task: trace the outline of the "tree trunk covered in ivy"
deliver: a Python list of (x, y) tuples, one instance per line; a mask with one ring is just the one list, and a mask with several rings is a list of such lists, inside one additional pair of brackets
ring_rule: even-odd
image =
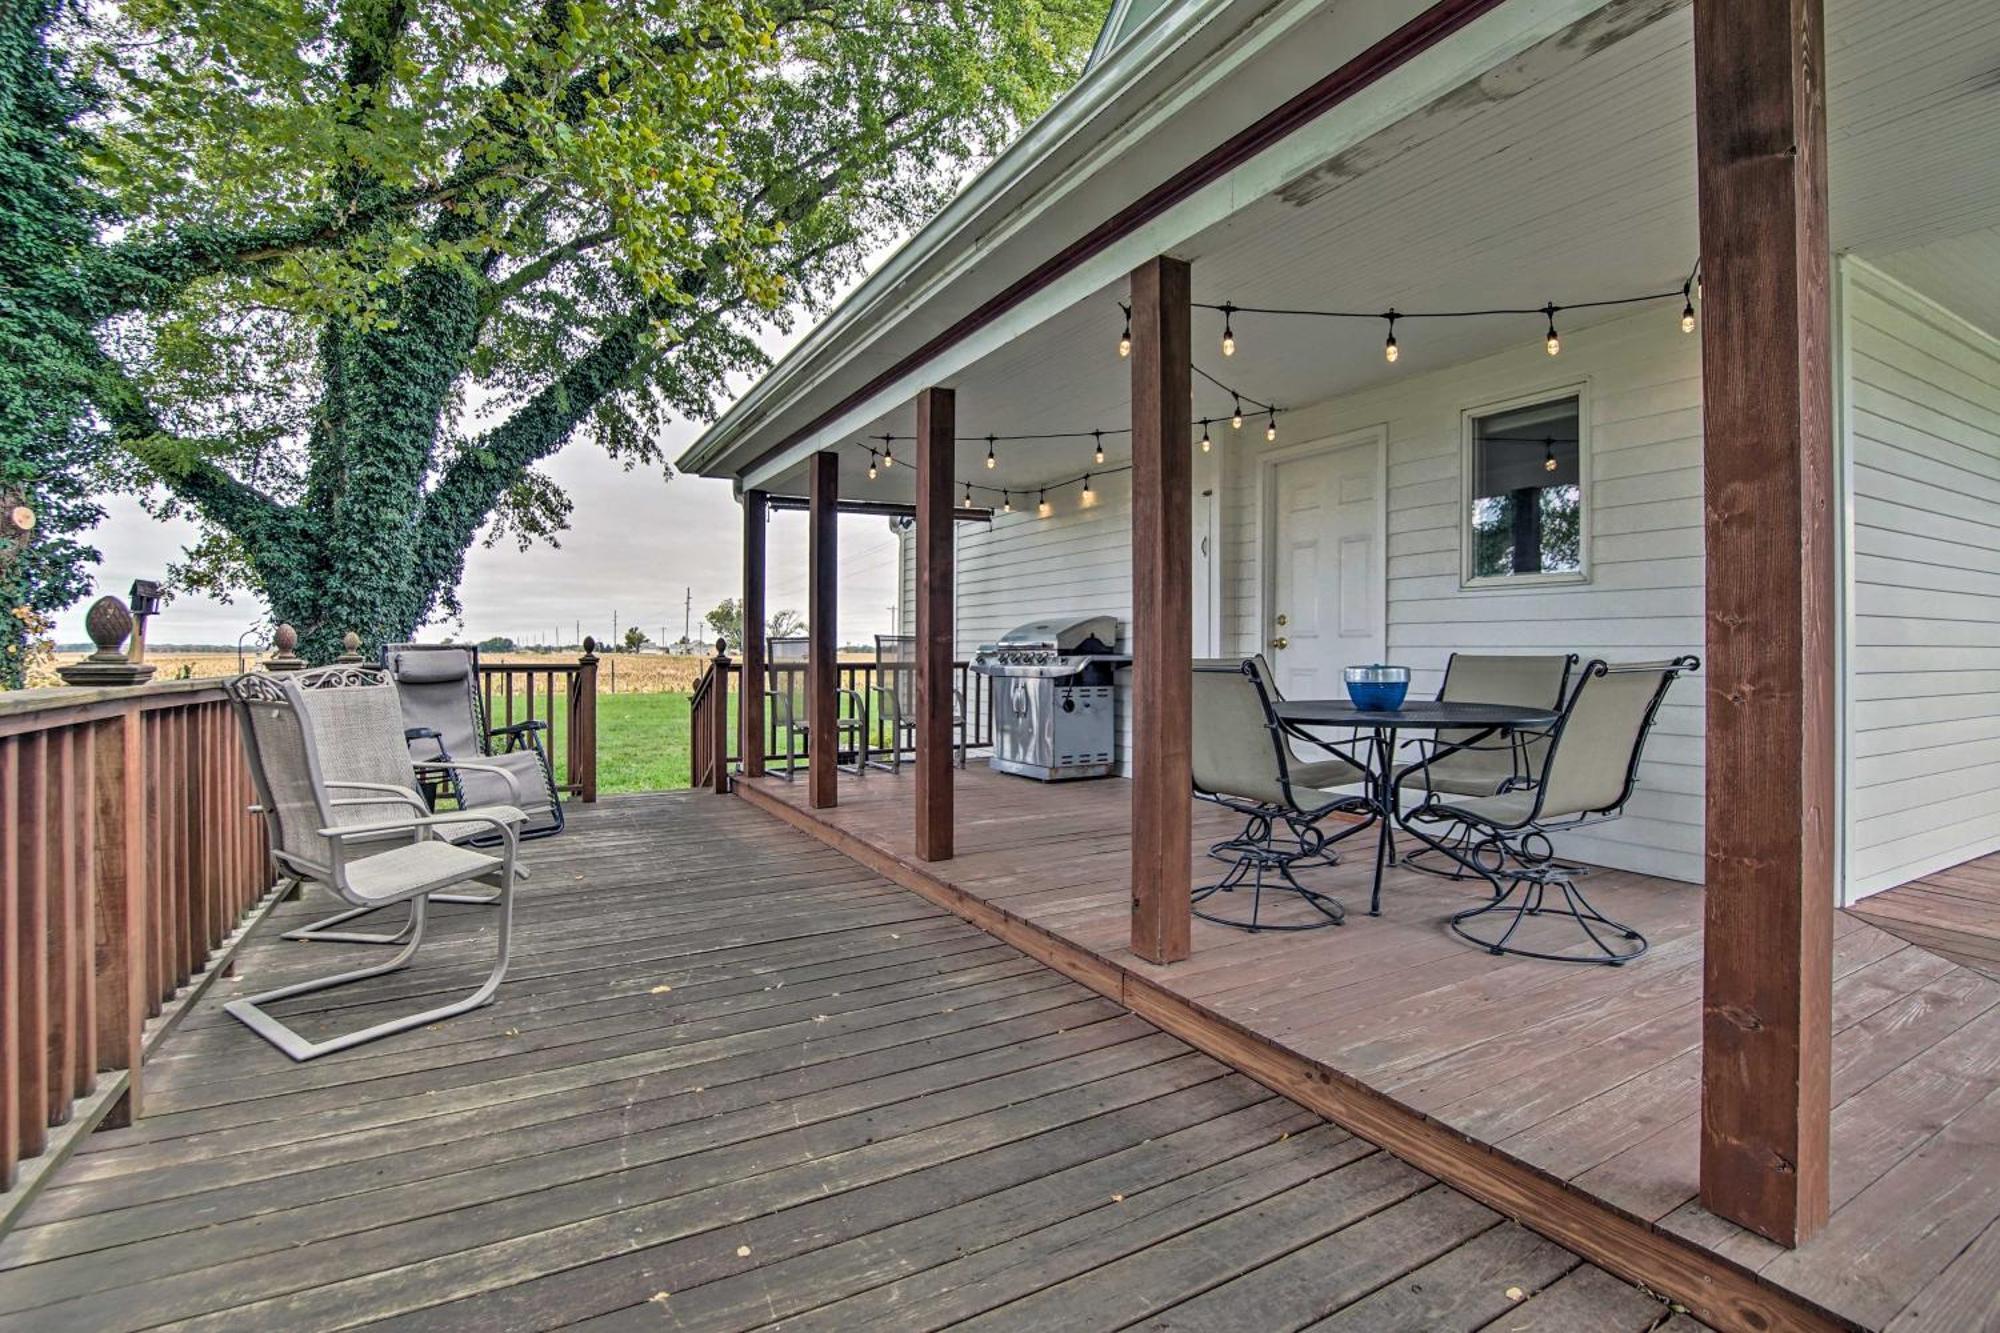
[[(85, 565), (98, 555), (76, 539), (102, 516), (90, 499), (95, 442), (84, 427), (84, 391), (95, 356), (90, 334), (89, 288), (80, 263), (94, 241), (92, 203), (80, 188), (71, 120), (79, 108), (42, 37), (55, 12), (53, 0), (14, 0), (0, 7), (0, 689), (22, 685), (27, 654), (47, 618), (90, 590)], [(10, 517), (18, 506), (34, 519), (25, 532)]]
[(92, 164), (133, 225), (104, 264), (99, 305), (127, 313), (103, 325), (93, 397), (160, 514), (191, 513), (204, 535), (174, 576), (180, 586), (260, 595), (274, 619), (295, 625), (308, 660), (330, 659), (348, 629), (373, 648), (453, 611), (467, 553), (477, 539), (554, 540), (567, 525), (569, 502), (537, 465), (582, 434), (631, 466), (663, 463), (659, 438), (671, 419), (710, 417), (732, 377), (764, 366), (753, 335), (831, 297), (870, 248), (916, 223), (1075, 76), (1103, 14), (1103, 0), (781, 0), (763, 5), (697, 0), (350, 0), (322, 6), (247, 9), (212, 0), (171, 7), (114, 2), (82, 48), (117, 109)]

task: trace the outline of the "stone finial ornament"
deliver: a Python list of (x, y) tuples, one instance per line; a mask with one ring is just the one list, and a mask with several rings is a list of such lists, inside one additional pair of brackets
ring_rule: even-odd
[(336, 663), (346, 665), (360, 664), (364, 660), (360, 652), (361, 640), (357, 633), (351, 630), (342, 635), (343, 652), (335, 658)]
[(274, 654), (261, 665), (268, 672), (281, 674), (302, 670), (307, 664), (297, 654), (298, 634), (295, 628), (288, 624), (282, 623), (276, 627), (273, 637)]
[(73, 686), (129, 686), (143, 684), (154, 674), (155, 666), (130, 661), (122, 646), (134, 630), (134, 618), (126, 605), (116, 597), (106, 595), (93, 604), (86, 616), (86, 630), (96, 650), (81, 662), (59, 667), (58, 672), (66, 684)]

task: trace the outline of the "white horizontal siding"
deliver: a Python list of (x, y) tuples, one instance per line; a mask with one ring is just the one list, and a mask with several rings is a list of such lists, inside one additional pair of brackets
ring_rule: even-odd
[[(1670, 311), (1656, 310), (1565, 334), (1563, 355), (1553, 363), (1535, 338), (1510, 351), (1439, 371), (1400, 379), (1285, 416), (1282, 447), (1380, 423), (1389, 435), (1388, 650), (1390, 659), (1414, 668), (1414, 693), (1434, 694), (1452, 651), (1535, 652), (1562, 649), (1614, 661), (1659, 658), (1703, 649), (1702, 451), (1698, 340), (1680, 333)], [(1581, 382), (1586, 385), (1591, 445), (1591, 575), (1583, 585), (1461, 589), (1462, 410)], [(1678, 682), (1663, 707), (1640, 772), (1640, 786), (1622, 819), (1564, 840), (1563, 853), (1607, 865), (1692, 881), (1702, 877), (1703, 690), (1696, 677)], [(1262, 560), (1258, 550), (1255, 473), (1264, 441), (1248, 431), (1229, 439), (1223, 611), (1226, 649), (1253, 652), (1262, 637)]]
[(1865, 264), (1843, 263), (1844, 394), (1853, 535), (1849, 605), (1848, 882), (1850, 898), (1876, 892), (2000, 847), (2000, 343)]

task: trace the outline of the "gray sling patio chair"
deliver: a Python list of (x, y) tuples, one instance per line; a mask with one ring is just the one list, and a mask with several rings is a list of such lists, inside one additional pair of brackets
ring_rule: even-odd
[[(415, 791), (392, 792), (383, 783), (330, 781), (322, 768), (316, 726), (297, 681), (253, 673), (233, 678), (228, 688), (246, 738), (252, 776), (271, 835), (271, 854), (281, 871), (308, 885), (320, 885), (358, 908), (371, 909), (407, 901), (412, 917), (407, 943), (389, 961), (283, 987), (228, 1002), (224, 1010), (296, 1061), (304, 1061), (464, 1013), (491, 1001), (507, 969), (511, 940), (511, 905), (522, 811), (505, 805), (433, 816)], [(494, 888), (499, 915), (494, 964), (476, 990), (458, 1001), (321, 1040), (310, 1040), (267, 1011), (268, 1005), (382, 976), (407, 966), (423, 941), (430, 897), (446, 889), (474, 881)], [(470, 822), (482, 823), (500, 843), (497, 856), (450, 842), (441, 831)], [(385, 812), (364, 822), (345, 822), (373, 811)], [(357, 797), (337, 796), (343, 789), (361, 792)]]
[[(357, 796), (336, 800), (336, 820), (343, 824), (365, 824), (406, 815), (422, 787), (404, 735), (404, 722), (398, 690), (383, 669), (369, 666), (332, 666), (303, 671), (292, 678), (300, 688), (303, 706), (329, 787), (345, 791), (381, 793), (380, 801)], [(283, 939), (311, 942), (394, 944), (404, 942), (413, 927), (413, 918), (392, 934), (343, 930), (345, 923), (380, 910), (379, 906), (350, 908), (282, 934)], [(425, 761), (424, 770), (441, 777), (447, 769), (478, 770), (501, 785), (508, 806), (519, 807), (519, 787), (510, 772), (483, 761)], [(483, 820), (469, 818), (436, 827), (437, 834), (451, 842), (470, 842), (492, 834)], [(431, 900), (441, 903), (491, 905), (498, 902), (498, 894), (438, 893)], [(364, 855), (370, 842), (404, 841), (408, 838), (387, 835), (374, 839), (355, 839), (353, 854)], [(517, 877), (526, 878), (526, 867), (517, 867)]]
[[(1420, 802), (1435, 794), (1475, 797), (1490, 796), (1530, 786), (1540, 771), (1548, 749), (1549, 733), (1524, 731), (1488, 736), (1464, 729), (1442, 729), (1433, 736), (1408, 740), (1420, 757), (1397, 772), (1398, 791), (1413, 791)], [(1578, 655), (1504, 655), (1453, 653), (1449, 659), (1437, 701), (1501, 704), (1548, 709), (1561, 709)], [(1460, 879), (1466, 872), (1425, 847), (1403, 859), (1410, 868)], [(1447, 836), (1462, 849), (1474, 835), (1468, 828)]]
[[(1332, 750), (1327, 760), (1303, 764), (1292, 752), (1292, 737), (1277, 718), (1260, 659), (1205, 659), (1196, 661), (1193, 675), (1192, 758), (1195, 795), (1244, 817), (1243, 832), (1212, 847), (1210, 854), (1230, 863), (1221, 879), (1196, 889), (1192, 898), (1199, 904), (1248, 886), (1251, 901), (1247, 918), (1196, 908), (1194, 914), (1212, 922), (1250, 931), (1311, 929), (1342, 923), (1346, 912), (1339, 900), (1306, 887), (1296, 877), (1295, 868), (1305, 864), (1331, 864), (1330, 840), (1318, 829), (1321, 819), (1355, 800), (1326, 790), (1366, 782), (1365, 770)], [(1318, 920), (1272, 923), (1262, 918), (1262, 899), (1265, 889), (1297, 895), (1319, 912)]]
[[(811, 639), (803, 635), (767, 639), (766, 654), (766, 709), (772, 741), (766, 753), (777, 750), (776, 740), (783, 739), (784, 767), (772, 766), (787, 782), (793, 779), (800, 760), (810, 753), (808, 706), (808, 669)], [(836, 690), (836, 709), (844, 699), (849, 706), (845, 715), (837, 718), (836, 765), (858, 775), (866, 771), (867, 702), (857, 691), (842, 688)], [(850, 767), (837, 764), (841, 746), (851, 746), (854, 757)]]
[[(1586, 664), (1548, 740), (1534, 783), (1489, 795), (1462, 797), (1433, 794), (1405, 820), (1406, 829), (1430, 822), (1461, 824), (1474, 832), (1469, 846), (1444, 853), (1493, 885), (1492, 899), (1450, 917), (1452, 932), (1494, 953), (1557, 961), (1619, 965), (1641, 956), (1649, 946), (1643, 934), (1596, 911), (1577, 884), (1590, 868), (1557, 859), (1551, 836), (1620, 817), (1636, 786), (1638, 767), (1660, 704), (1677, 676), (1698, 669), (1699, 659), (1687, 656), (1663, 662), (1612, 665), (1597, 659)], [(1526, 948), (1509, 944), (1526, 919), (1550, 916), (1573, 918), (1588, 944), (1584, 952)], [(1485, 938), (1468, 927), (1490, 917), (1500, 933)], [(1550, 889), (1560, 890), (1562, 906), (1548, 903)]]
[(498, 727), (489, 726), (480, 692), (477, 649), (461, 645), (397, 644), (384, 648), (384, 661), (401, 697), (411, 756), (427, 776), (434, 770), (444, 779), (440, 785), (464, 809), (509, 799), (509, 790), (494, 773), (469, 766), (453, 767), (455, 760), (479, 761), (512, 774), (518, 793), (514, 798), (529, 818), (519, 835), (523, 840), (545, 837), (562, 831), (566, 817), (542, 737), (549, 729), (547, 721), (531, 720)]
[[(916, 637), (904, 635), (876, 635), (875, 640), (875, 660), (870, 692), (872, 697), (871, 726), (867, 734), (870, 765), (899, 773), (906, 737), (913, 749), (916, 724)], [(957, 767), (964, 768), (967, 762), (968, 732), (962, 689), (952, 688), (951, 720), (956, 739)], [(886, 760), (873, 758), (877, 726), (886, 728)]]

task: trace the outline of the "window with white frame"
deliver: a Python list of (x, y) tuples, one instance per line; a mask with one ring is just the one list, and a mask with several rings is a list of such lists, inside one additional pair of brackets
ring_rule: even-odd
[(1588, 577), (1587, 440), (1583, 394), (1578, 388), (1543, 397), (1470, 410), (1464, 414), (1464, 582), (1469, 586), (1504, 586), (1535, 582), (1579, 582)]

